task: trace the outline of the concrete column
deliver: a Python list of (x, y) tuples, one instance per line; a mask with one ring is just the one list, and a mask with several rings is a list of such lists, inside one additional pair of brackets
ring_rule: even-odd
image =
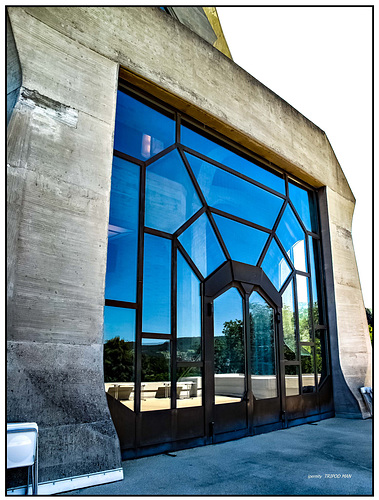
[(353, 212), (356, 204), (330, 189), (326, 189), (329, 220), (330, 238), (333, 267), (333, 276), (336, 306), (336, 317), (338, 333), (338, 354), (344, 380), (358, 403), (356, 407), (347, 405), (346, 393), (342, 391), (337, 379), (334, 384), (334, 397), (336, 414), (339, 416), (364, 418), (369, 416), (361, 395), (359, 389), (364, 386), (372, 386), (372, 351), (363, 299), (351, 233)]
[(39, 482), (120, 468), (121, 464), (119, 444), (107, 405), (103, 382), (103, 312), (109, 202), (118, 65), (93, 51), (50, 28), (19, 8), (13, 8), (10, 16), (23, 74), (23, 86), (8, 127), (8, 313), (8, 421), (36, 421), (39, 427)]

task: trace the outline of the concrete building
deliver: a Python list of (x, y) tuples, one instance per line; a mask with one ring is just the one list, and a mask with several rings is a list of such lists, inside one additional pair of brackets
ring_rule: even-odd
[[(214, 8), (102, 7), (9, 7), (7, 20), (8, 76), (8, 361), (7, 402), (8, 422), (35, 421), (39, 427), (40, 493), (53, 493), (122, 478), (121, 459), (226, 440), (331, 417), (364, 418), (368, 416), (358, 388), (371, 385), (371, 347), (351, 234), (355, 199), (325, 133), (232, 61)], [(26, 480), (20, 473), (8, 476), (10, 492), (19, 493)]]

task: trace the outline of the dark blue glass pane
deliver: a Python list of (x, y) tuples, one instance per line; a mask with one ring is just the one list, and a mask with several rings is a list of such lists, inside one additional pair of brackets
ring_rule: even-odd
[(119, 400), (126, 401), (125, 405), (133, 410), (133, 404), (131, 397), (134, 390), (134, 367), (135, 345), (135, 321), (136, 317), (135, 310), (105, 306), (104, 309), (104, 372), (105, 390), (113, 397)]
[(319, 307), (316, 275), (314, 251), (314, 246), (317, 252), (318, 241), (309, 236), (309, 248), (311, 279), (312, 288), (313, 310), (313, 320), (315, 325), (319, 324)]
[(307, 271), (306, 264), (306, 257), (305, 234), (300, 225), (290, 206), (287, 205), (277, 229), (276, 233), (296, 269), (302, 271)]
[(195, 264), (203, 276), (207, 276), (226, 260), (223, 252), (206, 214), (203, 214), (185, 231), (178, 238), (180, 242)]
[(171, 240), (169, 240), (148, 234), (145, 234), (144, 259), (143, 303), (143, 323), (142, 327), (144, 332), (171, 334), (171, 324), (170, 320), (171, 312)]
[(283, 203), (282, 199), (266, 191), (223, 170), (193, 156), (187, 153), (187, 157), (208, 204), (213, 207), (255, 223), (271, 229), (279, 213), (281, 207)]
[(241, 262), (256, 266), (257, 262), (269, 235), (256, 229), (215, 214), (213, 216), (226, 246), (232, 259)]
[(288, 265), (284, 256), (274, 239), (273, 239), (269, 247), (266, 255), (261, 266), (263, 270), (268, 277), (277, 289), (278, 291), (284, 283), (291, 271), (289, 265)]
[(184, 126), (181, 126), (181, 143), (207, 156), (212, 159), (249, 177), (254, 180), (259, 182), (285, 195), (285, 186), (284, 179), (264, 169), (210, 140)]
[(118, 90), (116, 114), (114, 149), (139, 159), (146, 160), (155, 155), (175, 142), (175, 121), (126, 94)]
[(179, 251), (177, 254), (177, 349), (177, 361), (197, 361), (201, 360), (201, 306), (200, 283), (195, 275)]
[(311, 219), (310, 200), (310, 193), (304, 189), (297, 186), (289, 182), (289, 195), (292, 202), (303, 223), (308, 231), (316, 230), (312, 227)]
[(160, 230), (171, 233), (175, 232), (178, 228), (198, 210), (202, 207), (200, 200), (194, 188), (191, 179), (176, 149), (162, 158), (148, 166), (146, 170), (146, 206), (145, 225)]
[(114, 156), (111, 185), (110, 212), (108, 234), (108, 244), (105, 298), (130, 302), (136, 302), (136, 284), (137, 262), (139, 205), (139, 166), (129, 163)]

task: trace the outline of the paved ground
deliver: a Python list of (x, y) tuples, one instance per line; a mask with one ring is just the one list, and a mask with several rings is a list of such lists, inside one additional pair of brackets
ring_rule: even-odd
[(335, 418), (323, 421), (220, 444), (179, 451), (174, 453), (175, 457), (164, 454), (140, 459), (123, 462), (125, 480), (113, 483), (74, 491), (66, 494), (71, 495), (277, 495), (372, 495), (372, 420), (352, 420)]

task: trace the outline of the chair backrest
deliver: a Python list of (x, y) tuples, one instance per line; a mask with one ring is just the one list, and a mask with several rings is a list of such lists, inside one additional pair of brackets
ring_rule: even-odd
[(38, 427), (36, 423), (7, 423), (7, 469), (18, 467), (30, 466), (34, 464), (36, 460), (38, 432)]

